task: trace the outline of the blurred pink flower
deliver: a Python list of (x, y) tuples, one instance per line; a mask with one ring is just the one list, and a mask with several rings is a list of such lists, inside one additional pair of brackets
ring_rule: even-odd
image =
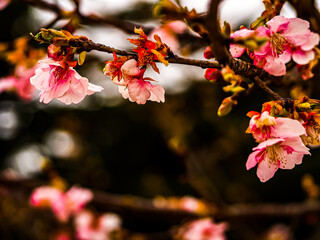
[(73, 214), (77, 213), (82, 210), (86, 203), (92, 200), (93, 196), (92, 192), (89, 190), (77, 187), (72, 187), (68, 192), (64, 193), (60, 190), (53, 187), (47, 186), (43, 186), (45, 187), (40, 187), (34, 190), (31, 196), (30, 202), (32, 206), (37, 207), (50, 207), (59, 221), (64, 222), (68, 221), (69, 217)]
[(119, 91), (125, 99), (129, 99), (130, 101), (135, 102), (139, 104), (145, 104), (147, 100), (159, 102), (165, 102), (164, 94), (165, 92), (162, 86), (158, 85), (153, 85), (148, 81), (154, 81), (149, 78), (142, 78), (145, 71), (140, 69), (137, 64), (137, 60), (131, 59), (124, 63), (121, 68), (123, 79), (119, 80), (117, 77), (113, 79), (113, 82), (119, 85)]
[(78, 103), (84, 99), (86, 95), (90, 95), (95, 92), (99, 92), (104, 89), (99, 86), (89, 83), (87, 78), (82, 77), (71, 67), (67, 65), (64, 67), (61, 66), (59, 61), (55, 61), (51, 59), (40, 60), (34, 76), (30, 80), (31, 82), (37, 89), (41, 90), (40, 97), (40, 102), (48, 103), (55, 98), (60, 101), (66, 104)]
[(180, 44), (177, 35), (183, 33), (187, 28), (185, 23), (181, 21), (173, 21), (167, 24), (166, 24), (161, 27), (154, 30), (150, 33), (150, 36), (158, 35), (161, 39), (163, 43), (170, 47), (170, 48), (173, 52), (178, 51), (179, 47), (180, 49)]
[(35, 91), (34, 87), (30, 84), (30, 78), (34, 75), (35, 71), (35, 68), (26, 69), (24, 66), (21, 65), (16, 67), (14, 76), (5, 77), (0, 79), (0, 93), (4, 91), (13, 91), (17, 93), (17, 94), (22, 100), (29, 101), (31, 100)]
[(208, 218), (209, 219), (203, 219), (197, 220), (191, 223), (186, 231), (183, 235), (183, 239), (186, 240), (225, 240), (226, 238), (224, 234), (227, 228), (227, 224), (225, 223), (215, 224), (212, 220)]
[(114, 231), (120, 229), (121, 221), (120, 217), (116, 214), (110, 213), (103, 214), (103, 215), (96, 219), (92, 213), (88, 211), (82, 211), (75, 215), (75, 221), (76, 235), (77, 239), (84, 240), (109, 240), (109, 234)]
[(12, 1), (10, 0), (0, 0), (0, 10), (5, 9), (3, 8), (7, 7), (7, 5)]

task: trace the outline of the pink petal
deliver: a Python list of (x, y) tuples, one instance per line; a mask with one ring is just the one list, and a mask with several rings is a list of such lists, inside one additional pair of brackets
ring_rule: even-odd
[(271, 20), (266, 23), (270, 28), (272, 31), (273, 32), (283, 33), (283, 32), (287, 31), (287, 29), (290, 23), (290, 20), (288, 18), (281, 16), (276, 16), (271, 19)]
[(309, 63), (309, 61), (313, 60), (315, 58), (315, 54), (313, 50), (308, 51), (304, 51), (298, 48), (293, 52), (292, 57), (292, 58), (297, 64), (304, 65)]
[(137, 64), (137, 61), (135, 59), (131, 59), (127, 61), (122, 65), (121, 70), (123, 74), (123, 77), (138, 76), (141, 72)]
[(241, 56), (245, 51), (245, 47), (242, 46), (238, 44), (230, 44), (230, 46), (229, 50), (231, 54), (234, 58), (237, 58)]
[(154, 86), (153, 86), (149, 89), (151, 94), (148, 100), (155, 101), (160, 103), (161, 102), (165, 102), (165, 96), (164, 98), (165, 91), (162, 86), (158, 85)]
[[(62, 97), (68, 90), (70, 85), (70, 81), (66, 81), (68, 82), (59, 82), (55, 83), (52, 87), (42, 91), (40, 94), (40, 102), (48, 103), (55, 98)], [(53, 78), (51, 75), (50, 78)]]
[(310, 155), (309, 148), (304, 145), (300, 137), (295, 137), (291, 138), (287, 138), (283, 143), (280, 144), (283, 145), (290, 146), (294, 151), (298, 153)]
[(319, 44), (319, 34), (312, 32), (311, 33), (307, 41), (307, 42), (302, 45), (301, 44), (301, 49), (305, 51), (311, 50), (312, 49), (317, 45)]
[(170, 28), (170, 29), (176, 33), (181, 34), (187, 29), (187, 27), (185, 23), (183, 21), (177, 20), (178, 21), (173, 21), (166, 25), (166, 27)]
[(278, 59), (284, 63), (286, 64), (287, 63), (291, 60), (292, 52), (291, 54), (291, 49), (289, 48), (282, 53), (284, 54), (279, 55)]
[(306, 43), (311, 33), (309, 29), (310, 24), (309, 23), (308, 21), (300, 19), (301, 18), (291, 18), (290, 21), (290, 23), (287, 30), (283, 34), (290, 42), (290, 43), (294, 45), (299, 46)]
[[(254, 54), (258, 56), (263, 56), (271, 52), (271, 49), (270, 42), (268, 41), (262, 45), (259, 50), (254, 51)], [(257, 36), (260, 37), (270, 37), (271, 33), (270, 29), (267, 28), (263, 26), (256, 28)]]
[(279, 138), (272, 138), (260, 143), (258, 146), (252, 149), (254, 151), (263, 149), (267, 147), (267, 146), (271, 146), (277, 143), (279, 143), (285, 141), (285, 139)]
[(274, 162), (266, 157), (266, 158), (259, 163), (257, 170), (257, 175), (259, 178), (261, 182), (265, 182), (272, 178), (277, 170), (278, 170), (279, 166), (279, 164)]
[(146, 88), (146, 84), (149, 83), (141, 79), (133, 79), (128, 85), (128, 89), (129, 95), (132, 100), (138, 104), (145, 104), (151, 95), (150, 91)]
[(301, 164), (304, 155), (300, 153), (295, 152), (291, 152), (293, 153), (287, 155), (286, 160), (287, 161), (280, 161), (280, 163), (279, 168), (284, 169), (292, 169), (294, 168), (296, 164)]
[(230, 35), (230, 38), (246, 38), (255, 33), (255, 31), (254, 30), (244, 29), (246, 28), (236, 31)]
[(257, 154), (261, 152), (258, 150), (250, 154), (246, 163), (246, 169), (248, 170), (256, 166), (257, 162), (256, 157)]
[(128, 97), (131, 102), (132, 100), (129, 95), (129, 92), (127, 86), (119, 86), (119, 88), (118, 88), (120, 93), (121, 93), (124, 99), (128, 99)]
[[(72, 69), (71, 71), (73, 71), (70, 75), (68, 80), (69, 86), (68, 90), (61, 96), (55, 98), (60, 101), (68, 105), (69, 104), (74, 103), (78, 103), (84, 99), (87, 94), (88, 86), (89, 86), (88, 79), (84, 77), (81, 77), (76, 71)], [(61, 83), (64, 84), (66, 83)]]
[(277, 119), (276, 117), (276, 125), (272, 128), (271, 129), (271, 136), (276, 137), (285, 138), (294, 137), (298, 137), (301, 135), (307, 134), (306, 133), (305, 129), (299, 121), (293, 119), (287, 118), (278, 117)]
[(169, 46), (171, 50), (175, 52), (176, 51), (179, 49), (180, 45), (180, 44), (174, 32), (169, 28), (164, 27), (155, 30), (150, 33), (150, 36), (152, 36), (152, 39), (155, 34), (159, 36), (161, 38), (162, 42)]
[(89, 82), (87, 94), (90, 95), (96, 92), (101, 92), (104, 88), (100, 86), (90, 83)]
[(263, 68), (266, 71), (271, 74), (275, 76), (282, 76), (286, 74), (286, 67), (284, 63), (277, 58), (271, 57), (273, 56), (268, 56), (266, 59), (267, 62), (266, 63)]

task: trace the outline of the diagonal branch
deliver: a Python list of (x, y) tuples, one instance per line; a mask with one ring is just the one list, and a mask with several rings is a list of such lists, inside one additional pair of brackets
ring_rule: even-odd
[(257, 83), (259, 87), (265, 91), (272, 97), (278, 100), (282, 100), (283, 98), (269, 88), (266, 85), (261, 79), (276, 79), (276, 77), (272, 76), (262, 69), (258, 68), (252, 64), (236, 59), (234, 59), (228, 51), (226, 47), (225, 39), (220, 31), (220, 27), (218, 19), (218, 7), (221, 0), (212, 0), (210, 3), (206, 21), (206, 25), (211, 41), (211, 48), (218, 62), (223, 65), (229, 65), (232, 70), (237, 74), (253, 79), (253, 81)]

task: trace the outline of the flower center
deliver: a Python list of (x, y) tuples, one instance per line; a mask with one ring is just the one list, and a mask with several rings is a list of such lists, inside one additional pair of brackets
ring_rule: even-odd
[(68, 67), (64, 68), (63, 68), (59, 66), (53, 66), (51, 70), (51, 74), (53, 75), (55, 80), (54, 83), (62, 82), (66, 82), (68, 78), (67, 77), (68, 71), (69, 73), (69, 69)]
[(272, 38), (271, 36), (270, 42), (272, 47), (273, 53), (273, 55), (277, 57), (283, 53), (283, 51), (284, 51), (289, 47), (289, 43), (287, 39), (281, 34), (277, 33), (273, 33)]

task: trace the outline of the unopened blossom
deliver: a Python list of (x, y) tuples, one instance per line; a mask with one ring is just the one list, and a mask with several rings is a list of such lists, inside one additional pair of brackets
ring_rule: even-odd
[(119, 216), (115, 214), (111, 213), (106, 213), (97, 218), (89, 211), (82, 211), (75, 215), (75, 221), (76, 235), (77, 239), (82, 240), (110, 240), (110, 233), (114, 231), (119, 230), (121, 225), (121, 220)]
[(89, 83), (88, 79), (79, 75), (72, 67), (66, 64), (62, 65), (61, 61), (57, 61), (50, 59), (40, 60), (34, 76), (30, 80), (33, 85), (39, 90), (41, 90), (40, 95), (40, 102), (48, 103), (55, 98), (60, 101), (66, 104), (78, 103), (84, 99), (86, 95), (90, 95), (95, 92), (99, 92), (104, 89), (99, 86)]
[(48, 186), (44, 186), (38, 188), (34, 190), (31, 196), (30, 201), (31, 205), (35, 207), (42, 207), (51, 208), (53, 212), (59, 221), (64, 222), (68, 221), (69, 217), (74, 214), (82, 210), (86, 203), (92, 200), (93, 196), (92, 192), (89, 190), (77, 187), (72, 187), (69, 191), (65, 193), (58, 189), (53, 187)]
[(217, 224), (212, 221), (211, 219), (207, 218), (208, 219), (203, 219), (197, 220), (193, 222), (189, 225), (187, 230), (184, 232), (183, 236), (183, 240), (225, 240), (226, 238), (224, 232), (225, 232), (227, 228), (227, 224), (225, 223), (221, 223)]
[(137, 60), (131, 59), (124, 64), (121, 68), (123, 79), (119, 80), (116, 78), (112, 81), (119, 86), (119, 91), (125, 99), (129, 99), (130, 101), (135, 102), (139, 104), (145, 104), (147, 100), (159, 102), (165, 102), (164, 94), (165, 92), (162, 86), (156, 85), (151, 84), (152, 79), (148, 78), (142, 78), (145, 70), (141, 70), (137, 65)]

